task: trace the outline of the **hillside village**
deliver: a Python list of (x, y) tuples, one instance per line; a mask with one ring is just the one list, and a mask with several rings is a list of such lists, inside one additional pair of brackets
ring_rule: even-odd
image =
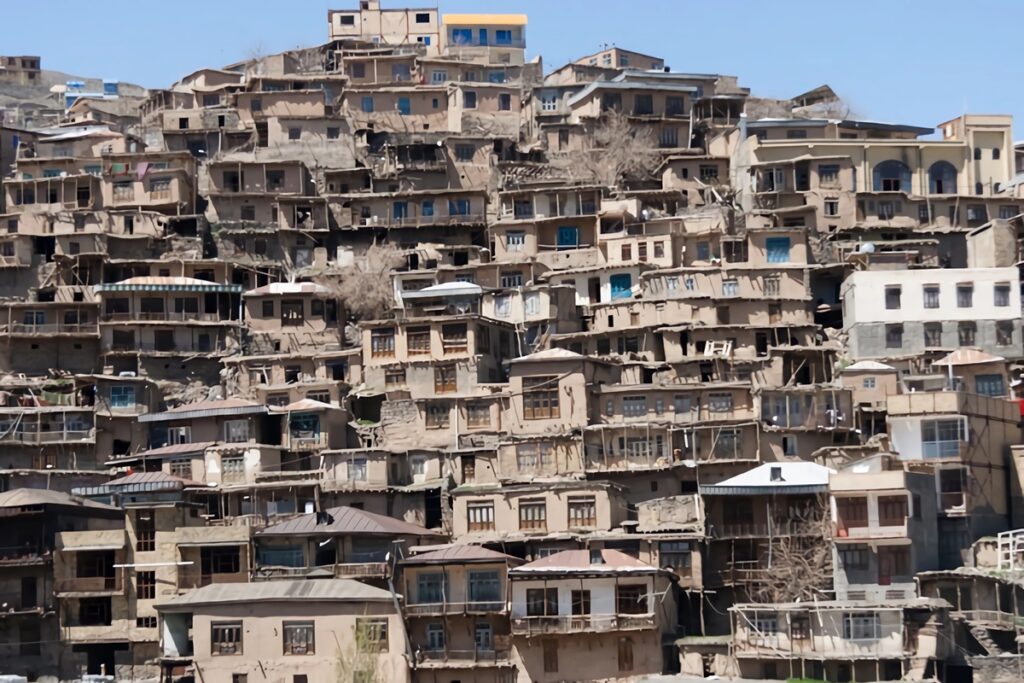
[(0, 385), (0, 672), (17, 680), (188, 683), (555, 683), (561, 681), (1024, 681), (1024, 521), (1021, 363), (1024, 359), (1020, 268), (1024, 230), (1024, 144), (1015, 144), (1011, 116), (971, 112), (928, 127), (860, 119), (828, 85), (785, 99), (758, 97), (735, 75), (689, 73), (659, 57), (612, 46), (559, 67), (527, 55), (527, 16), (397, 8), (359, 0), (359, 7), (329, 11), (323, 44), (190, 73), (163, 90), (79, 78), (47, 86), (40, 56), (0, 56)]

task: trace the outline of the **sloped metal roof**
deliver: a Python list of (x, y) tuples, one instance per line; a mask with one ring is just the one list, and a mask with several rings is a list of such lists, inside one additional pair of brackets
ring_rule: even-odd
[(69, 494), (53, 490), (26, 488), (18, 488), (0, 493), (0, 508), (5, 509), (45, 505), (93, 508), (103, 510), (117, 510), (114, 507)]
[(433, 531), (393, 518), (346, 506), (341, 506), (325, 510), (331, 519), (325, 523), (317, 523), (318, 513), (309, 513), (269, 527), (258, 533), (259, 536), (355, 535), (403, 535), (426, 536), (440, 535)]
[(301, 579), (297, 580), (280, 580), (245, 583), (213, 583), (156, 605), (158, 610), (171, 611), (181, 611), (200, 606), (237, 603), (353, 601), (358, 602), (380, 601), (390, 603), (394, 597), (389, 591), (349, 579)]
[(456, 544), (437, 550), (415, 555), (402, 560), (400, 564), (407, 565), (440, 564), (483, 563), (508, 563), (521, 564), (523, 560), (506, 554), (479, 546)]

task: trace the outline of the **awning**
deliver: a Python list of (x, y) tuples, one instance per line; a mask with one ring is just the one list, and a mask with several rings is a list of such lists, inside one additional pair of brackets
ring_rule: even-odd
[(125, 548), (126, 543), (116, 544), (103, 544), (84, 546), (64, 547), (60, 549), (63, 552), (95, 551), (116, 550)]

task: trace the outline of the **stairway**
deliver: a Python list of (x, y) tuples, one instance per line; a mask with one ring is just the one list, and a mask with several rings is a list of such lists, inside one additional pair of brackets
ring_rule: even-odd
[(969, 627), (972, 635), (985, 651), (987, 655), (997, 656), (1002, 654), (1002, 650), (992, 639), (989, 634), (988, 629), (979, 625), (973, 624)]

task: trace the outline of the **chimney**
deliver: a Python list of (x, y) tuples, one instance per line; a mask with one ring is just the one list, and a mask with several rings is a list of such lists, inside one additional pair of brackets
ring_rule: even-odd
[(782, 466), (771, 466), (770, 471), (770, 482), (781, 482), (785, 481), (782, 475)]
[(590, 549), (589, 551), (590, 565), (600, 565), (604, 564), (603, 556), (601, 549)]

